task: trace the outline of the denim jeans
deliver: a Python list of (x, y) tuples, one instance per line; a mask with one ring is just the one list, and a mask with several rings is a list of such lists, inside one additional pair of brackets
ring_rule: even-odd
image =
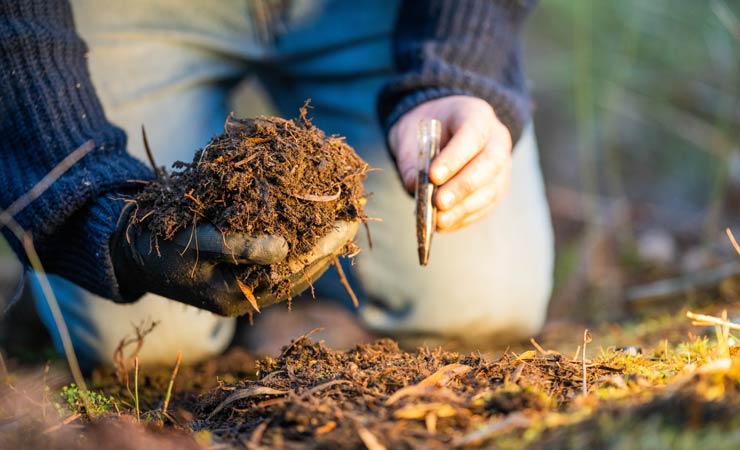
[[(222, 131), (234, 88), (247, 77), (258, 77), (278, 115), (294, 118), (305, 99), (311, 98), (313, 122), (328, 133), (341, 134), (372, 167), (383, 169), (371, 172), (366, 183), (369, 199), (366, 213), (383, 221), (370, 223), (374, 248), (370, 251), (362, 231), (358, 238), (363, 251), (346, 271), (361, 298), (358, 316), (369, 329), (398, 338), (453, 339), (484, 346), (489, 339), (517, 339), (538, 332), (544, 320), (552, 284), (553, 238), (532, 125), (528, 127), (513, 153), (513, 182), (510, 192), (492, 216), (455, 233), (435, 236), (429, 266), (420, 268), (417, 261), (413, 199), (402, 189), (374, 111), (378, 90), (394, 72), (391, 41), (398, 1), (363, 0), (350, 2), (338, 0), (293, 1), (282, 22), (268, 26), (252, 19), (256, 7), (270, 5), (270, 1), (207, 1), (187, 0), (98, 2), (91, 0), (72, 0), (77, 28), (90, 47), (89, 59), (92, 78), (110, 121), (127, 131), (129, 152), (145, 161), (139, 128), (144, 125), (158, 165), (168, 165), (177, 160), (188, 160), (216, 134)], [(181, 349), (186, 360), (197, 361), (222, 351), (234, 334), (234, 319), (221, 317), (151, 294), (131, 305), (119, 305), (96, 296), (58, 277), (51, 278), (76, 348), (85, 364), (109, 362), (119, 339), (133, 331), (133, 325), (146, 320), (160, 321), (139, 355), (143, 363), (168, 362)], [(346, 295), (335, 276), (328, 272), (315, 286), (318, 296), (343, 299)], [(43, 299), (36, 302), (43, 320), (59, 341)]]

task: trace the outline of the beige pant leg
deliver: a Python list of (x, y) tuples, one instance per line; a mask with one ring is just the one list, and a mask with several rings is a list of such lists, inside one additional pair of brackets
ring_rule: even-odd
[(355, 268), (369, 299), (360, 311), (361, 318), (371, 329), (394, 336), (426, 338), (436, 336), (484, 345), (491, 339), (510, 341), (531, 336), (540, 330), (544, 321), (551, 291), (554, 256), (553, 234), (533, 129), (531, 125), (524, 133), (514, 151), (512, 185), (509, 193), (494, 213), (484, 221), (450, 234), (436, 234), (433, 240), (429, 266), (420, 268), (417, 258), (413, 200), (402, 189), (389, 159), (381, 153), (371, 164), (385, 169), (370, 175), (367, 189), (373, 193), (368, 204), (369, 213), (384, 220), (371, 225), (374, 249), (361, 254)]

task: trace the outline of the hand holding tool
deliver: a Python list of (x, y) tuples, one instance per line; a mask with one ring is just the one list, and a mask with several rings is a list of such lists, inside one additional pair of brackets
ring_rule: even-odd
[(432, 236), (436, 227), (436, 208), (433, 203), (435, 187), (429, 177), (429, 170), (432, 162), (440, 150), (441, 124), (439, 120), (433, 119), (419, 121), (418, 129), (418, 172), (416, 190), (416, 227), (419, 262), (422, 266), (428, 265)]

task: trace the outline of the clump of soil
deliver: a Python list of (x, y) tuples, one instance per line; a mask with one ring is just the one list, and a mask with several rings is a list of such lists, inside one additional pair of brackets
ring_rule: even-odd
[[(180, 231), (190, 229), (199, 223), (209, 222), (223, 233), (270, 234), (283, 237), (289, 245), (288, 258), (308, 252), (321, 237), (327, 234), (337, 220), (364, 220), (362, 182), (369, 167), (340, 136), (329, 136), (313, 125), (307, 116), (307, 105), (300, 109), (300, 117), (290, 120), (274, 117), (261, 117), (254, 119), (227, 118), (224, 133), (213, 138), (206, 147), (198, 151), (191, 162), (175, 162), (173, 174), (164, 174), (146, 187), (136, 200), (138, 208), (135, 218), (158, 239), (170, 240)], [(238, 268), (236, 275), (245, 286), (253, 290), (258, 286), (270, 288), (280, 296), (287, 296), (291, 288), (283, 281), (289, 274), (287, 262), (267, 266), (247, 265)], [(344, 254), (356, 253), (357, 249), (350, 242)]]
[[(470, 445), (488, 436), (477, 436), (478, 429), (509, 419), (511, 427), (522, 427), (529, 423), (527, 417), (569, 404), (582, 389), (582, 364), (556, 352), (540, 355), (530, 352), (521, 355), (507, 354), (497, 361), (490, 361), (476, 354), (465, 356), (440, 350), (419, 349), (415, 354), (400, 350), (395, 342), (388, 339), (361, 345), (347, 352), (331, 350), (304, 337), (295, 341), (276, 359), (267, 358), (258, 362), (258, 380), (225, 385), (197, 401), (199, 418), (192, 423), (195, 429), (209, 429), (220, 440), (232, 444), (248, 442), (253, 448), (372, 448), (374, 440), (389, 448), (446, 448)], [(589, 364), (588, 383), (623, 370), (603, 364)]]

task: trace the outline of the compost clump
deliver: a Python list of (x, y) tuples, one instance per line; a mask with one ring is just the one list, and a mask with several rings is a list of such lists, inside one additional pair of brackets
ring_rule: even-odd
[[(309, 252), (321, 237), (330, 232), (336, 221), (365, 221), (363, 182), (369, 167), (340, 136), (326, 134), (315, 126), (307, 116), (308, 105), (303, 105), (297, 118), (262, 117), (250, 119), (227, 118), (223, 133), (215, 137), (188, 162), (177, 161), (171, 174), (159, 168), (157, 179), (148, 184), (136, 200), (137, 207), (132, 220), (139, 226), (149, 230), (153, 236), (152, 251), (157, 251), (159, 240), (171, 240), (179, 232), (195, 228), (199, 223), (209, 222), (223, 234), (242, 233), (249, 235), (275, 234), (285, 239), (289, 248), (287, 259)], [(267, 287), (281, 297), (289, 297), (291, 286), (285, 280), (290, 273), (288, 262), (269, 265), (241, 265), (236, 267), (235, 274), (241, 285), (250, 290)], [(355, 255), (359, 249), (351, 241), (343, 250), (344, 255)]]

